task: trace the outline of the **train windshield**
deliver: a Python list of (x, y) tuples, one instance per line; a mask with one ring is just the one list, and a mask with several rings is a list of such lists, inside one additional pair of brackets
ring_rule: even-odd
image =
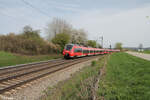
[(66, 50), (71, 50), (73, 46), (74, 45), (66, 45)]

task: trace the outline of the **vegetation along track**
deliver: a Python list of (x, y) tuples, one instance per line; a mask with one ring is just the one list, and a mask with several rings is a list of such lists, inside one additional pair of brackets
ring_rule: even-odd
[(61, 59), (44, 62), (31, 64), (21, 65), (23, 66), (18, 66), (7, 68), (0, 69), (0, 94), (1, 94), (5, 92), (15, 88), (32, 81), (47, 75), (63, 69), (72, 66), (70, 65), (74, 65), (91, 59), (97, 57), (95, 56), (91, 56), (93, 57), (88, 57), (75, 59), (67, 60)]

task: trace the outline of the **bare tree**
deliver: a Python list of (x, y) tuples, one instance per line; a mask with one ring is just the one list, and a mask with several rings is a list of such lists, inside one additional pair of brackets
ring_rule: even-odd
[(115, 44), (115, 48), (118, 49), (122, 50), (122, 43), (118, 42)]
[(71, 34), (71, 43), (78, 44), (86, 45), (87, 43), (87, 33), (86, 35), (87, 31), (86, 33), (83, 29), (75, 30), (77, 29), (74, 29)]
[(139, 44), (138, 51), (143, 51), (143, 44)]
[(28, 25), (26, 25), (23, 29), (23, 31), (24, 33), (33, 31), (32, 27)]
[(53, 18), (52, 22), (50, 22), (47, 26), (46, 31), (47, 35), (47, 39), (50, 40), (54, 37), (57, 35), (55, 34), (64, 33), (70, 34), (72, 29), (72, 25), (70, 24), (65, 20), (58, 18)]
[(139, 48), (140, 50), (143, 49), (143, 44), (139, 44)]
[(51, 40), (56, 37), (57, 34), (64, 33), (69, 35), (70, 37), (69, 43), (70, 42), (74, 44), (79, 44), (86, 45), (87, 43), (87, 34), (86, 34), (87, 32), (85, 30), (81, 29), (78, 30), (73, 28), (71, 24), (70, 24), (65, 20), (58, 18), (54, 18), (51, 23), (48, 24), (46, 29), (47, 37), (48, 40)]

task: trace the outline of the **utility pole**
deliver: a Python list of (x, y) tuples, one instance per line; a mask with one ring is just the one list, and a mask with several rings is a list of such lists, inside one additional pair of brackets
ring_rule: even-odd
[[(101, 45), (103, 49), (103, 36), (101, 36), (96, 39), (96, 43), (100, 40), (101, 41)], [(96, 46), (98, 47), (97, 44)]]
[(111, 41), (109, 47), (111, 50), (112, 48)]
[(110, 45), (110, 50), (111, 48), (111, 43)]
[(101, 45), (103, 49), (103, 36), (102, 36), (98, 38), (102, 39), (101, 40)]
[(101, 37), (102, 41), (102, 49), (103, 47), (103, 36)]

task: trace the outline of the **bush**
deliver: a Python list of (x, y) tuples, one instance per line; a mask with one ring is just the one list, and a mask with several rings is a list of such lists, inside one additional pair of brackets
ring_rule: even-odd
[(59, 45), (61, 48), (61, 53), (63, 51), (64, 47), (68, 42), (69, 44), (70, 36), (71, 35), (64, 33), (59, 33), (61, 34), (57, 34), (56, 37), (55, 36), (52, 40), (53, 43)]
[(1, 51), (5, 51), (14, 53), (18, 53), (30, 55), (41, 54), (59, 53), (60, 51), (60, 47), (57, 45), (55, 45), (46, 41), (38, 35), (35, 33), (31, 35), (28, 35), (31, 33), (25, 34), (24, 33), (22, 34), (16, 35), (12, 33), (11, 33), (7, 35), (0, 35), (0, 49)]
[(91, 66), (96, 66), (96, 61), (92, 61), (91, 64)]

